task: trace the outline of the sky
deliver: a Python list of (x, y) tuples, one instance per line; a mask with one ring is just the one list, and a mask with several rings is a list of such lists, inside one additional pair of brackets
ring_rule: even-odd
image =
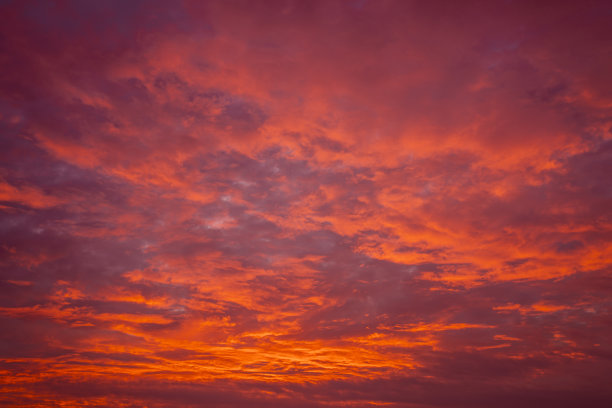
[(0, 403), (1, 407), (356, 407), (426, 408), (609, 407), (612, 402), (612, 129), (612, 4), (608, 1), (427, 1), (353, 0), (159, 1), (3, 0), (0, 7)]

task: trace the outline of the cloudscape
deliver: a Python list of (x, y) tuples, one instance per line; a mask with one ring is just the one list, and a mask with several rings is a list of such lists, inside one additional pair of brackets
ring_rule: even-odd
[(436, 1), (346, 0), (158, 1), (4, 0), (0, 6), (0, 403), (8, 407), (376, 407), (421, 408), (612, 407), (612, 82), (612, 4), (608, 1)]

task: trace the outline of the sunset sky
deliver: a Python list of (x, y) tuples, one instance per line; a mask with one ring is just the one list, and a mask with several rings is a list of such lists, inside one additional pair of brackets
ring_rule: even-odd
[(238, 407), (547, 408), (612, 406), (612, 5), (610, 1), (526, 1), (252, 0), (248, 1), (2, 0), (0, 10), (0, 407)]

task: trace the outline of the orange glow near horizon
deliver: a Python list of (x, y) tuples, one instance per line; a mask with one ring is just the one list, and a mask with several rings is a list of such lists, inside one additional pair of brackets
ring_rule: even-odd
[(612, 221), (612, 35), (610, 2), (445, 1), (433, 2), (355, 0), (321, 1), (104, 1), (6, 1), (0, 5), (2, 74), (0, 89), (0, 405), (14, 407), (352, 407), (445, 408), (610, 406), (612, 396), (606, 380), (611, 371)]

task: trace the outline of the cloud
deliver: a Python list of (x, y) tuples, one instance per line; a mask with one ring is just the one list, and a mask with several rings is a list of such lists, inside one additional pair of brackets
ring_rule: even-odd
[(611, 354), (609, 342), (611, 164), (608, 6), (604, 2), (533, 4), (510, 2), (481, 3), (333, 2), (107, 2), (103, 4), (71, 2), (9, 2), (2, 5), (0, 108), (0, 367), (4, 375), (1, 403), (13, 406), (242, 406), (365, 407), (383, 404), (396, 407), (601, 406), (611, 399), (605, 380)]

